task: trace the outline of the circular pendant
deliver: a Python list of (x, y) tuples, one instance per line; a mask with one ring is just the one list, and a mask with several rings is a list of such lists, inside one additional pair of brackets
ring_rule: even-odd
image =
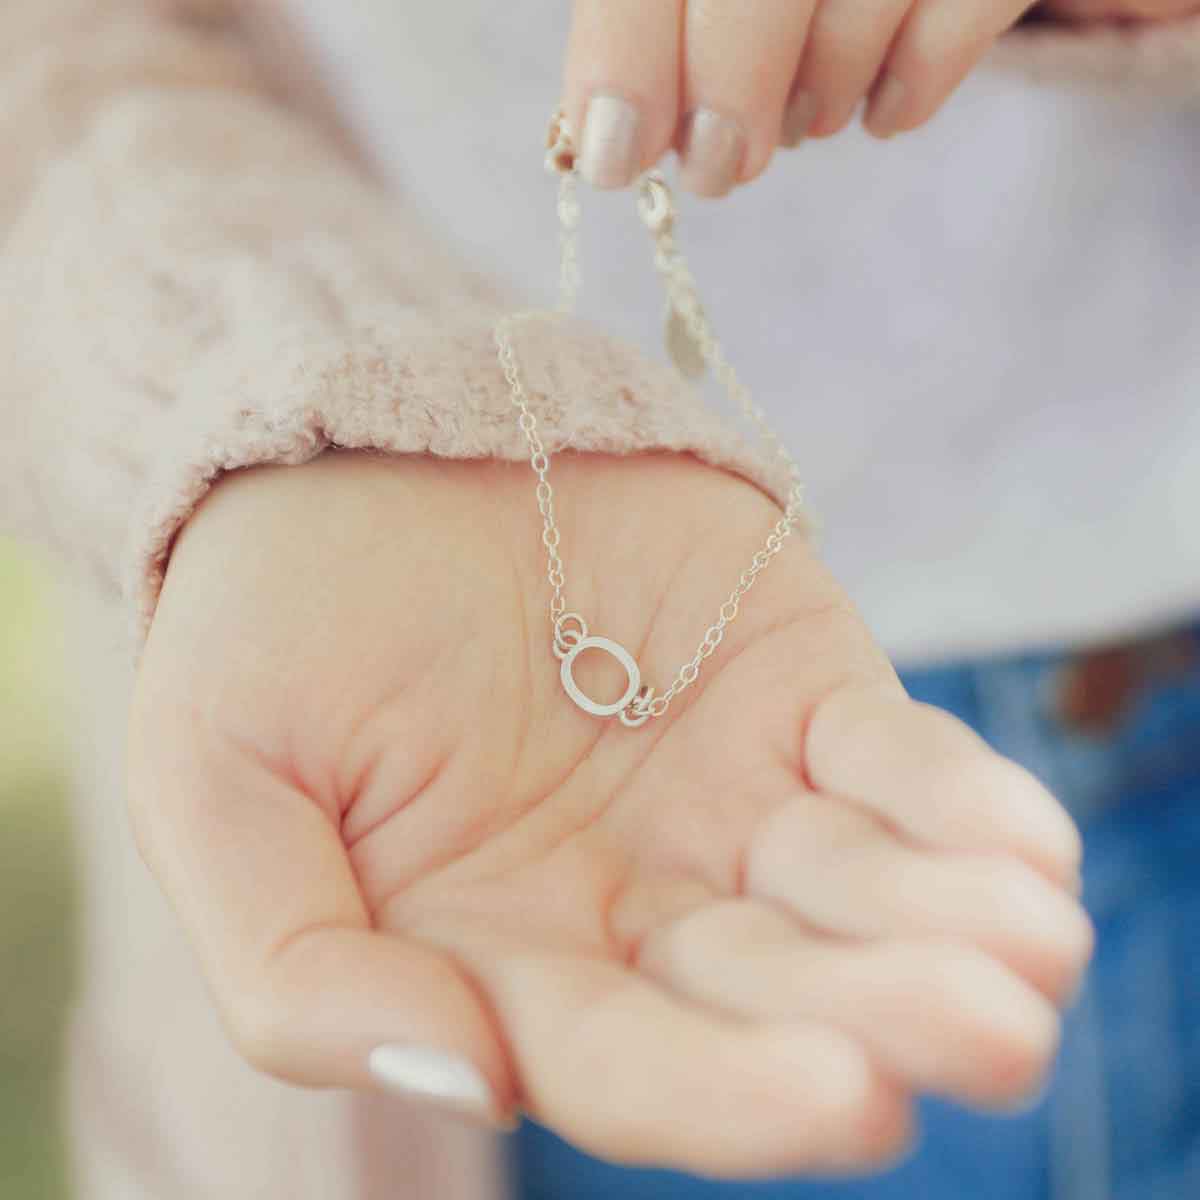
[[(562, 658), (561, 679), (564, 690), (577, 706), (592, 715), (600, 717), (608, 717), (623, 712), (638, 694), (641, 685), (639, 669), (635, 660), (623, 646), (605, 637), (584, 636), (575, 641)], [(600, 650), (609, 654), (618, 661), (627, 673), (628, 685), (622, 696), (612, 704), (600, 704), (588, 697), (578, 686), (573, 676), (573, 663), (580, 653), (589, 649)]]

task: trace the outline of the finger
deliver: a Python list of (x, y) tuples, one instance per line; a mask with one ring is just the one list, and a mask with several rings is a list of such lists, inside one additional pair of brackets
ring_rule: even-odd
[(900, 697), (892, 689), (856, 688), (836, 689), (816, 707), (806, 728), (802, 759), (806, 777), (815, 790), (850, 799), (924, 845), (942, 849), (1014, 853), (1063, 886), (1074, 888), (1083, 851), (1079, 833), (1064, 809), (1027, 770), (993, 752), (977, 734), (943, 710)]
[(1061, 1000), (1075, 988), (1093, 947), (1092, 925), (1078, 903), (1031, 868), (1010, 856), (927, 852), (904, 844), (870, 816), (828, 797), (807, 792), (775, 810), (756, 830), (745, 857), (744, 888), (748, 895), (776, 902), (822, 932), (856, 938), (953, 939), (991, 953), (1051, 999)]
[(493, 933), (485, 945), (467, 952), (508, 1034), (530, 1113), (589, 1153), (626, 1164), (656, 1164), (716, 1176), (746, 1177), (809, 1170), (846, 1170), (875, 1166), (894, 1157), (909, 1137), (909, 1099), (873, 1067), (859, 1047), (836, 1030), (793, 1023), (781, 1028), (734, 1021), (681, 1001), (637, 973), (611, 961), (501, 945)]
[(741, 0), (736, 5), (723, 0), (692, 0), (686, 7), (684, 30), (683, 94), (684, 121), (680, 133), (681, 181), (699, 196), (714, 197), (725, 195), (734, 185), (754, 179), (767, 165), (779, 140), (784, 105), (801, 54), (813, 0)]
[(886, 1069), (915, 1090), (937, 1092), (978, 1106), (1012, 1105), (1039, 1087), (1057, 1046), (1059, 1023), (1054, 1009), (1039, 994), (987, 956), (960, 946), (931, 942), (845, 943), (813, 935), (782, 914), (754, 901), (730, 900), (704, 908), (659, 929), (644, 941), (638, 966), (683, 997), (735, 1016), (775, 1022), (794, 1020), (838, 1027), (862, 1044)]
[(887, 61), (871, 93), (864, 119), (864, 127), (876, 137), (887, 137), (899, 131), (915, 129), (930, 118), (994, 42), (1031, 4), (1031, 0), (918, 0), (903, 23), (887, 55)]
[(832, 135), (847, 124), (878, 73), (884, 57), (913, 0), (823, 0), (814, 13), (788, 112), (807, 111), (806, 132), (816, 136)]
[(657, 0), (649, 5), (640, 0), (576, 0), (565, 61), (562, 104), (579, 146), (578, 164), (581, 175), (596, 188), (617, 188), (629, 185), (641, 171), (655, 164), (672, 143), (679, 115), (680, 33), (684, 0)]
[(303, 1085), (377, 1086), (446, 1105), (487, 1121), (505, 1121), (513, 1102), (513, 1081), (489, 1017), (453, 962), (428, 947), (373, 931), (332, 818), (289, 781), (194, 714), (147, 706), (144, 700), (135, 703), (129, 750), (129, 800), (139, 847), (189, 934), (236, 1049), (257, 1069)]

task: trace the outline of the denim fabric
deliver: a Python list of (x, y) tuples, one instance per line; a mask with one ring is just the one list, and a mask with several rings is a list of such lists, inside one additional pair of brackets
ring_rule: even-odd
[[(906, 674), (905, 682), (912, 696), (945, 707), (975, 727), (995, 748), (1028, 766), (1062, 799), (1082, 826), (1085, 841), (1084, 898), (1099, 933), (1095, 959), (1078, 1002), (1066, 1017), (1062, 1049), (1047, 1094), (1029, 1113), (1015, 1117), (982, 1116), (935, 1100), (921, 1102), (923, 1136), (915, 1156), (889, 1174), (865, 1180), (716, 1183), (669, 1172), (616, 1168), (582, 1155), (528, 1120), (510, 1140), (516, 1196), (521, 1200), (931, 1200), (1200, 1200), (1200, 666), (1148, 684), (1110, 732), (1100, 735), (1076, 732), (1060, 718), (1056, 699), (1066, 655), (1021, 655)], [(1185, 634), (1200, 649), (1200, 625)]]

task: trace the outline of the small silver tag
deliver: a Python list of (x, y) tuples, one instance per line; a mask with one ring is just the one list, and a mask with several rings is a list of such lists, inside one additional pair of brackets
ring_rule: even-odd
[(664, 340), (668, 354), (680, 373), (689, 380), (697, 380), (705, 374), (706, 366), (702, 354), (687, 325), (673, 305), (668, 305), (665, 321)]

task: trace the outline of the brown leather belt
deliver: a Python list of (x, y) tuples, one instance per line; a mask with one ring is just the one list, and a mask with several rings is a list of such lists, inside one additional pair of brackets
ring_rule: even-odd
[(1058, 682), (1056, 710), (1063, 723), (1079, 732), (1100, 736), (1112, 733), (1146, 688), (1156, 683), (1183, 677), (1200, 662), (1200, 649), (1192, 632), (1173, 631), (1120, 643), (1114, 643), (1073, 654), (1065, 662)]

